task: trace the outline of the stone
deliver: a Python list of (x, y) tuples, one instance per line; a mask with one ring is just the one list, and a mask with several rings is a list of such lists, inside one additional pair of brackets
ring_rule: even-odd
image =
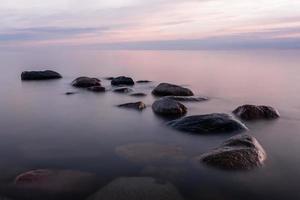
[(280, 117), (280, 115), (278, 111), (274, 108), (269, 106), (265, 106), (261, 105), (262, 106), (252, 105), (244, 105), (235, 109), (233, 112), (236, 116), (244, 120), (251, 120), (268, 119), (266, 120), (276, 119)]
[(157, 100), (152, 104), (152, 108), (154, 112), (155, 113), (159, 115), (170, 116), (181, 116), (186, 114), (187, 112), (187, 108), (182, 104), (176, 101), (166, 97), (164, 97)]
[(126, 108), (131, 109), (140, 110), (140, 111), (144, 109), (146, 109), (146, 105), (142, 102), (135, 102), (133, 103), (129, 103), (118, 105), (118, 107), (122, 108)]
[(117, 88), (113, 90), (114, 92), (119, 93), (129, 93), (133, 91), (131, 88), (123, 87), (119, 88)]
[(99, 92), (105, 92), (106, 91), (105, 87), (99, 86), (94, 86), (87, 88), (89, 91), (96, 92), (98, 93)]
[(26, 80), (44, 80), (59, 79), (63, 77), (57, 72), (49, 70), (44, 70), (46, 71), (25, 71), (21, 73), (21, 79), (25, 81)]
[(157, 88), (156, 86), (152, 92), (153, 95), (158, 96), (192, 96), (194, 95), (192, 91), (190, 89), (182, 87), (177, 85), (166, 83), (162, 83), (157, 86)]
[(123, 76), (119, 76), (121, 77), (117, 77), (113, 79), (112, 78), (111, 85), (115, 86), (126, 85), (134, 85), (134, 82), (132, 78)]
[(84, 77), (78, 77), (80, 78), (76, 78), (72, 83), (73, 86), (76, 87), (83, 88), (87, 88), (95, 86), (101, 86), (100, 80), (96, 78)]

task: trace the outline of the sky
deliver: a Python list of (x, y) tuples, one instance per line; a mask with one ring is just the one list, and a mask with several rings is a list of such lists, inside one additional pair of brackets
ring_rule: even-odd
[(70, 46), (89, 46), (108, 49), (190, 49), (215, 48), (300, 48), (300, 0), (166, 0), (35, 0), (0, 0), (0, 47)]

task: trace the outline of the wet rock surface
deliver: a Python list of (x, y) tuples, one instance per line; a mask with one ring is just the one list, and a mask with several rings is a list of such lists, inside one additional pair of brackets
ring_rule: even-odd
[(96, 78), (84, 77), (78, 77), (80, 78), (76, 78), (72, 83), (72, 84), (74, 87), (83, 88), (87, 88), (95, 86), (101, 86), (100, 80)]
[(244, 120), (255, 120), (264, 119), (268, 120), (275, 119), (279, 118), (280, 116), (279, 112), (274, 108), (270, 106), (266, 106), (262, 105), (259, 106), (255, 105), (244, 105), (235, 109), (233, 112), (236, 116)]
[(182, 96), (166, 96), (169, 98), (173, 100), (179, 101), (182, 102), (197, 102), (206, 101), (210, 99), (206, 97), (198, 97), (192, 96), (188, 97)]
[(98, 93), (101, 92), (105, 92), (106, 91), (105, 87), (99, 86), (95, 86), (91, 87), (86, 88), (90, 91)]
[(114, 180), (103, 188), (99, 190), (96, 194), (87, 199), (90, 200), (184, 200), (180, 194), (174, 185), (168, 182), (159, 180), (149, 177), (123, 177)]
[(137, 97), (144, 97), (148, 95), (144, 93), (133, 93), (131, 94), (130, 95), (130, 96)]
[(247, 130), (248, 130), (246, 126), (239, 121), (230, 116), (230, 115), (222, 113), (212, 113), (214, 114), (201, 115), (197, 115), (185, 117), (177, 120), (173, 120), (167, 124), (174, 128), (181, 131), (188, 132), (196, 134), (201, 134), (222, 133), (228, 133), (241, 132)]
[(139, 80), (137, 81), (135, 82), (137, 83), (141, 83), (139, 84), (147, 83), (151, 83), (153, 81), (145, 80)]
[(136, 102), (132, 103), (127, 103), (118, 105), (118, 107), (123, 108), (131, 109), (140, 110), (140, 111), (144, 109), (146, 109), (146, 105), (142, 102)]
[(25, 71), (21, 73), (21, 80), (44, 80), (59, 79), (63, 77), (57, 72), (50, 70), (47, 70), (43, 71)]
[(134, 82), (132, 78), (123, 76), (118, 77), (114, 78), (113, 78), (111, 82), (111, 85), (115, 86), (126, 85), (134, 85)]
[(113, 92), (120, 93), (129, 93), (133, 91), (131, 88), (123, 87), (119, 88), (117, 88), (113, 90)]
[(177, 101), (171, 99), (167, 97), (164, 97), (157, 100), (152, 104), (152, 108), (154, 112), (155, 113), (159, 115), (168, 116), (181, 116), (186, 114), (187, 113), (187, 109), (184, 105)]
[(167, 83), (161, 83), (157, 87), (156, 86), (152, 92), (153, 95), (158, 96), (192, 96), (194, 95), (192, 91), (190, 89), (176, 85)]
[(208, 165), (219, 168), (223, 169), (232, 170), (249, 170), (258, 167), (262, 167), (267, 156), (263, 148), (255, 138), (249, 135), (244, 134), (240, 134), (231, 138), (223, 143), (220, 147), (208, 153), (202, 155), (197, 159)]

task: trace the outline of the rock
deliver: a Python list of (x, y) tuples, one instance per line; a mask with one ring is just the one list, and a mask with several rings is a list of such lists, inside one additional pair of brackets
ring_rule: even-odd
[(233, 113), (238, 117), (244, 120), (249, 120), (268, 119), (276, 119), (280, 117), (280, 115), (278, 111), (274, 108), (269, 106), (265, 106), (247, 105), (243, 105), (234, 110)]
[(267, 157), (265, 151), (259, 143), (255, 138), (249, 135), (244, 134), (240, 134), (231, 138), (223, 143), (220, 147), (208, 153), (202, 155), (198, 158), (206, 164), (212, 166), (219, 168), (231, 170), (249, 170), (254, 168), (263, 166), (264, 162)]
[(186, 158), (181, 147), (176, 145), (168, 145), (152, 143), (137, 143), (133, 144), (130, 144), (117, 147), (115, 151), (117, 155), (130, 161), (136, 163), (145, 163), (152, 164), (158, 162), (158, 163), (165, 162), (176, 162), (176, 163), (184, 161)]
[(80, 78), (76, 78), (72, 83), (73, 86), (76, 87), (83, 88), (87, 88), (95, 86), (101, 86), (100, 80), (96, 78), (84, 77), (78, 77)]
[(21, 73), (21, 79), (24, 80), (42, 80), (59, 79), (63, 77), (58, 73), (54, 71), (48, 70), (44, 70), (46, 71), (25, 71)]
[(76, 92), (66, 92), (65, 95), (72, 95), (76, 94)]
[(212, 113), (214, 114), (200, 115), (190, 116), (186, 117), (176, 120), (174, 120), (168, 123), (170, 126), (178, 130), (197, 134), (223, 133), (228, 133), (239, 132), (243, 131), (248, 130), (246, 126), (239, 121), (231, 117), (230, 115), (221, 113)]
[(160, 83), (152, 92), (152, 94), (156, 96), (192, 96), (194, 95), (192, 91), (190, 89), (186, 88), (180, 86), (167, 83)]
[(181, 116), (186, 114), (187, 112), (187, 108), (182, 104), (176, 101), (166, 97), (164, 97), (157, 100), (152, 104), (152, 108), (154, 112), (155, 113), (160, 115), (171, 116)]
[(129, 103), (118, 105), (118, 107), (125, 108), (140, 110), (142, 110), (146, 108), (146, 105), (142, 102), (137, 102), (133, 103)]
[(144, 97), (148, 95), (144, 93), (134, 93), (129, 96), (138, 97)]
[(171, 183), (164, 181), (159, 180), (149, 177), (123, 177), (114, 180), (103, 188), (99, 190), (96, 194), (87, 199), (90, 200), (184, 200), (180, 194), (176, 188)]
[(199, 102), (208, 100), (208, 98), (206, 97), (197, 97), (191, 96), (193, 97), (176, 96), (166, 96), (169, 98), (177, 101), (186, 102)]
[(94, 86), (86, 88), (90, 91), (95, 92), (105, 92), (106, 91), (105, 87), (99, 86)]
[(103, 79), (108, 80), (113, 80), (115, 78), (113, 77), (106, 77)]
[(132, 78), (123, 76), (118, 77), (113, 79), (112, 78), (111, 85), (115, 86), (124, 85), (134, 85), (134, 82)]
[(149, 83), (153, 81), (145, 80), (139, 80), (135, 82), (138, 83)]
[(121, 93), (129, 93), (133, 91), (132, 89), (124, 87), (120, 88), (118, 88), (113, 90), (114, 92)]
[(34, 170), (26, 172), (16, 177), (14, 183), (16, 187), (23, 190), (26, 189), (32, 190), (43, 191), (47, 193), (59, 194), (64, 193), (73, 193), (73, 195), (77, 193), (83, 193), (90, 189), (88, 188), (94, 184), (95, 178), (93, 174), (84, 172), (69, 170), (59, 170), (41, 169), (37, 169), (39, 170)]

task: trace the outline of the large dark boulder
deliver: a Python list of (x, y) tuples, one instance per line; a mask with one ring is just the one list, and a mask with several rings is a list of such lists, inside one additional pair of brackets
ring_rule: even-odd
[(208, 165), (219, 168), (231, 170), (249, 170), (254, 168), (263, 166), (264, 162), (267, 157), (265, 151), (259, 143), (255, 138), (249, 135), (243, 134), (235, 136), (224, 142), (221, 146), (210, 152), (202, 155), (197, 159)]
[(118, 105), (118, 107), (123, 108), (133, 109), (138, 110), (142, 110), (146, 108), (146, 105), (142, 102), (135, 102), (133, 103), (129, 103)]
[(233, 112), (236, 116), (244, 120), (249, 120), (268, 119), (276, 119), (280, 117), (280, 115), (278, 111), (274, 108), (269, 106), (265, 106), (261, 105), (262, 106), (252, 105), (244, 105), (235, 109)]
[(78, 77), (80, 78), (76, 78), (72, 83), (73, 86), (76, 87), (83, 88), (87, 88), (95, 86), (101, 86), (100, 80), (96, 78), (84, 77)]
[(114, 78), (113, 78), (111, 82), (111, 85), (115, 86), (124, 85), (134, 85), (134, 82), (132, 78), (123, 76), (118, 77)]
[(160, 83), (152, 92), (152, 94), (156, 96), (192, 96), (194, 95), (192, 91), (190, 89), (186, 88), (180, 86), (167, 83)]
[(21, 79), (24, 80), (42, 80), (59, 79), (63, 77), (57, 72), (49, 70), (44, 70), (46, 71), (25, 71), (21, 73)]
[(181, 116), (186, 114), (187, 113), (187, 109), (184, 105), (177, 101), (171, 99), (167, 97), (164, 97), (157, 100), (152, 104), (152, 108), (154, 112), (155, 113), (159, 115), (170, 116)]
[(174, 120), (168, 123), (170, 126), (178, 130), (197, 134), (223, 133), (228, 133), (239, 132), (247, 130), (247, 127), (243, 124), (229, 115), (228, 114), (218, 113), (212, 113), (214, 114), (200, 115), (190, 116), (186, 117), (176, 120)]

